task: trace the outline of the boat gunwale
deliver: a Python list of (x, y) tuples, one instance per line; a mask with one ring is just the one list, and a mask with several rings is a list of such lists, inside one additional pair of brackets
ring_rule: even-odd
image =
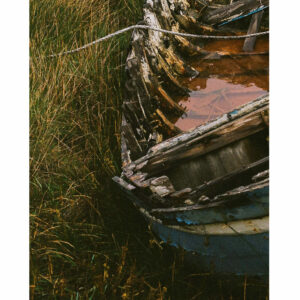
[(182, 144), (190, 142), (195, 139), (216, 129), (228, 123), (238, 119), (248, 114), (266, 106), (269, 104), (269, 92), (268, 94), (261, 96), (257, 98), (252, 101), (238, 107), (229, 112), (222, 115), (213, 120), (199, 126), (186, 132), (181, 133), (149, 148), (146, 154), (126, 165), (123, 169), (127, 169), (131, 170), (134, 165), (138, 165), (146, 161), (159, 155), (164, 152)]
[[(140, 207), (139, 210), (150, 222), (156, 222), (166, 227), (177, 230), (187, 232), (193, 234), (207, 236), (217, 236), (224, 235), (228, 236), (245, 235), (251, 235), (267, 233), (269, 230), (269, 216), (265, 216), (263, 217), (250, 219), (229, 221), (230, 222), (223, 222), (207, 224), (191, 225), (184, 224), (172, 225), (165, 224), (159, 219), (153, 216), (145, 209)], [(259, 229), (253, 228), (246, 230), (237, 231), (232, 229), (236, 226), (239, 226), (243, 224), (249, 227), (254, 224), (254, 225), (259, 222), (262, 222), (263, 227)], [(229, 228), (232, 230), (229, 232), (224, 230), (227, 229)], [(216, 226), (215, 230), (212, 229)]]

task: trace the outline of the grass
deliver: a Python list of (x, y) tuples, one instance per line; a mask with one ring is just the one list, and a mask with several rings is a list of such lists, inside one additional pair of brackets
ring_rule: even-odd
[(30, 0), (30, 281), (31, 299), (231, 299), (242, 299), (254, 295), (256, 299), (267, 299), (267, 287), (263, 284), (254, 284), (243, 279), (236, 283), (195, 273), (185, 267), (181, 253), (159, 243), (151, 233), (137, 212), (121, 197), (112, 184), (111, 177), (120, 173), (120, 129), (121, 107), (125, 80), (124, 65), (128, 51), (130, 32), (109, 40), (75, 54), (52, 58), (47, 55), (75, 48), (99, 37), (135, 23), (141, 19), (143, 0)]

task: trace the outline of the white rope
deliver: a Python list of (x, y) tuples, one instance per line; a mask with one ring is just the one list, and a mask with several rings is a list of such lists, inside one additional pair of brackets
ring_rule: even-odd
[(84, 45), (84, 46), (71, 50), (55, 54), (50, 55), (49, 57), (55, 57), (67, 54), (78, 52), (89, 47), (105, 40), (121, 34), (134, 29), (147, 29), (156, 31), (168, 34), (176, 35), (184, 37), (194, 38), (211, 39), (240, 39), (259, 36), (269, 34), (269, 31), (237, 36), (219, 36), (203, 35), (184, 33), (179, 32), (175, 32), (163, 29), (150, 26), (146, 25), (133, 25), (128, 27), (107, 35), (94, 41)]
[(191, 38), (213, 39), (241, 39), (251, 37), (255, 37), (263, 35), (269, 34), (269, 31), (237, 36), (219, 36), (203, 35), (184, 33), (179, 32), (175, 32), (163, 29), (150, 26), (146, 25), (133, 25), (128, 27), (107, 35), (94, 41), (84, 45), (84, 46), (71, 50), (55, 54), (50, 55), (49, 57), (55, 57), (67, 54), (78, 52), (89, 47), (105, 40), (121, 34), (134, 29), (147, 29), (156, 31), (168, 34), (174, 35)]

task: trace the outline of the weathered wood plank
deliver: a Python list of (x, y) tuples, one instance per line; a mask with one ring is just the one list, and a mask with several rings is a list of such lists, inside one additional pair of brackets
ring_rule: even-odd
[(154, 193), (158, 194), (159, 196), (164, 197), (174, 192), (175, 192), (174, 186), (173, 185), (170, 180), (167, 176), (162, 176), (151, 180), (150, 185), (150, 190)]
[(167, 119), (167, 117), (163, 114), (161, 110), (157, 109), (156, 112), (166, 126), (170, 129), (172, 133), (177, 134), (181, 133), (182, 131), (171, 122)]
[(222, 8), (208, 10), (204, 16), (203, 15), (202, 22), (203, 22), (207, 24), (218, 24), (222, 22), (228, 21), (246, 14), (258, 8), (262, 5), (267, 6), (269, 5), (269, 0), (239, 0), (241, 1), (232, 2), (234, 3), (221, 7)]
[(252, 177), (252, 180), (256, 182), (267, 178), (269, 177), (269, 170), (270, 169), (266, 170), (257, 174)]
[[(247, 34), (251, 34), (256, 33), (258, 32), (264, 11), (260, 11), (252, 16)], [(254, 50), (255, 43), (257, 38), (255, 37), (251, 37), (245, 39), (243, 47), (243, 51), (248, 52), (250, 52)]]
[(193, 199), (198, 198), (204, 195), (208, 197), (213, 197), (217, 194), (222, 193), (233, 188), (237, 186), (242, 186), (251, 183), (253, 176), (262, 171), (268, 168), (269, 162), (269, 157), (266, 157), (249, 165), (218, 178), (214, 179), (195, 188), (192, 193)]
[(200, 126), (189, 132), (183, 133), (177, 136), (164, 141), (154, 146), (149, 149), (147, 154), (140, 158), (136, 160), (136, 164), (143, 162), (151, 158), (158, 157), (169, 150), (178, 147), (182, 145), (184, 146), (186, 142), (192, 142), (198, 138), (200, 138), (203, 134), (211, 132), (216, 129), (230, 122), (261, 108), (266, 107), (269, 103), (269, 94), (258, 98), (249, 103), (243, 105), (236, 109), (231, 112), (227, 113), (212, 121), (206, 124)]
[[(217, 205), (215, 204), (210, 207), (205, 207), (192, 210), (181, 211), (171, 212), (167, 212), (153, 213), (155, 217), (160, 219), (166, 224), (173, 224), (175, 223), (191, 225), (204, 224), (208, 224), (238, 220), (250, 219), (267, 216), (269, 213), (269, 204), (265, 200), (261, 203), (257, 202), (258, 198), (252, 196), (250, 192), (246, 192), (243, 196), (245, 197), (245, 202), (240, 201), (237, 206), (227, 206), (225, 201), (222, 206), (221, 204)], [(268, 188), (261, 191), (260, 199), (267, 199), (269, 195)], [(246, 202), (247, 198), (251, 201)], [(250, 200), (254, 200), (253, 202)]]
[(195, 158), (225, 146), (235, 141), (239, 140), (267, 128), (261, 117), (261, 111), (268, 110), (268, 107), (267, 107), (236, 120), (222, 126), (191, 141), (173, 148), (156, 157), (150, 158), (147, 164), (141, 169), (145, 172), (152, 174), (158, 171), (161, 171), (162, 167), (165, 170), (173, 165), (173, 164), (183, 160)]
[[(243, 196), (248, 193), (250, 193), (264, 189), (269, 187), (269, 179), (267, 178), (258, 182), (249, 184), (250, 185), (242, 186), (238, 187), (226, 192), (207, 199), (205, 202), (200, 202), (194, 205), (188, 206), (171, 207), (163, 208), (153, 208), (150, 213), (160, 213), (177, 212), (199, 210), (218, 206), (226, 204), (229, 205), (239, 204), (243, 200), (250, 201), (248, 197), (246, 200)], [(266, 203), (269, 201), (269, 198), (264, 198), (260, 201), (259, 199), (258, 201)]]

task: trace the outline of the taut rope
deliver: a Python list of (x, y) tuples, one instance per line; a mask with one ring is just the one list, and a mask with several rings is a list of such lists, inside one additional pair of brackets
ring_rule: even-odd
[(184, 33), (179, 32), (175, 32), (146, 25), (133, 25), (128, 27), (107, 35), (103, 37), (84, 45), (81, 47), (71, 50), (55, 54), (49, 55), (49, 57), (55, 57), (73, 53), (78, 52), (91, 46), (113, 37), (134, 29), (146, 29), (160, 32), (168, 34), (180, 36), (190, 38), (214, 39), (224, 39), (222, 40), (231, 39), (241, 39), (251, 37), (255, 37), (264, 35), (269, 34), (269, 31), (237, 36), (219, 36), (203, 35)]

